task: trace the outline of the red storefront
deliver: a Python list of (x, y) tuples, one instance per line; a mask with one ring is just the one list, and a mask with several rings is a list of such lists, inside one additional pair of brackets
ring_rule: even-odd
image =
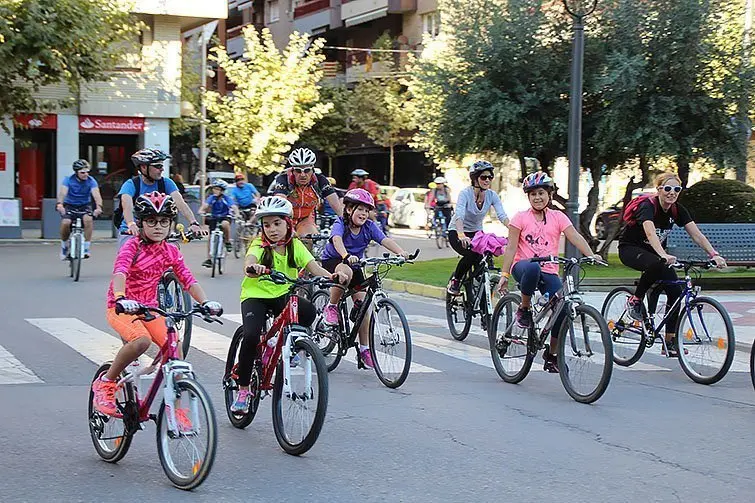
[(53, 114), (45, 115), (21, 114), (14, 117), (15, 158), (17, 176), (16, 195), (22, 199), (22, 219), (41, 219), (42, 198), (56, 196), (56, 168), (55, 164), (56, 154), (56, 143), (57, 115)]

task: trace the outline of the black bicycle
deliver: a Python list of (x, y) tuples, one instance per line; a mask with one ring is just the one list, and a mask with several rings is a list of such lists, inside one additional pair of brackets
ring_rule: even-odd
[(599, 399), (607, 389), (613, 369), (612, 342), (607, 324), (597, 309), (584, 303), (578, 291), (572, 273), (583, 264), (606, 264), (588, 257), (567, 259), (554, 256), (532, 258), (530, 261), (540, 263), (559, 263), (565, 265), (565, 283), (561, 290), (546, 302), (533, 301), (533, 322), (528, 329), (519, 328), (515, 320), (515, 314), (521, 303), (521, 295), (509, 293), (500, 299), (496, 306), (488, 335), (493, 364), (500, 377), (508, 383), (519, 383), (528, 375), (535, 357), (539, 350), (549, 351), (546, 340), (560, 314), (565, 311), (566, 316), (558, 330), (558, 366), (560, 378), (567, 393), (575, 400), (582, 403), (592, 403)]
[(482, 259), (467, 274), (462, 280), (459, 295), (446, 294), (446, 317), (449, 330), (453, 338), (462, 342), (469, 334), (473, 318), (480, 316), (482, 329), (487, 332), (489, 327), (491, 315), (493, 311), (492, 298), (493, 291), (500, 278), (500, 269), (494, 266), (492, 253), (485, 253)]
[[(391, 268), (412, 262), (420, 254), (418, 249), (408, 258), (386, 254), (382, 257), (367, 258), (360, 260), (359, 265), (363, 268), (372, 268), (372, 272), (363, 283), (345, 293), (338, 304), (339, 321), (337, 326), (330, 326), (325, 323), (322, 313), (330, 298), (329, 290), (317, 291), (311, 299), (319, 314), (314, 324), (313, 340), (317, 343), (325, 357), (329, 372), (334, 370), (351, 347), (355, 348), (358, 368), (365, 368), (359, 349), (358, 337), (359, 329), (371, 309), (375, 309), (369, 321), (369, 346), (373, 357), (374, 369), (379, 380), (388, 388), (396, 388), (402, 385), (409, 374), (412, 352), (410, 328), (405, 316), (398, 303), (388, 297), (387, 293), (382, 289), (382, 280)], [(347, 304), (347, 300), (353, 293), (366, 290), (366, 298), (361, 302), (355, 303), (350, 314)]]

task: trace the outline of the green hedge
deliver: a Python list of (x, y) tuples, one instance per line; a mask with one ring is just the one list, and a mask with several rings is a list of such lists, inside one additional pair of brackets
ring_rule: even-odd
[(711, 179), (702, 181), (683, 191), (679, 201), (689, 210), (696, 223), (755, 223), (755, 188), (735, 180)]

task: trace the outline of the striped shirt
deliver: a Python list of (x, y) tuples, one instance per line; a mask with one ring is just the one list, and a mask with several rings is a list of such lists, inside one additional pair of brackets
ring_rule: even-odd
[[(163, 241), (159, 243), (143, 243), (138, 237), (126, 241), (117, 254), (114, 265), (113, 274), (121, 273), (126, 276), (125, 297), (151, 307), (158, 307), (157, 288), (162, 275), (171, 267), (183, 288), (187, 290), (197, 282), (185, 263), (182, 255), (176, 246)], [(115, 299), (111, 280), (107, 295), (107, 308), (115, 307)]]

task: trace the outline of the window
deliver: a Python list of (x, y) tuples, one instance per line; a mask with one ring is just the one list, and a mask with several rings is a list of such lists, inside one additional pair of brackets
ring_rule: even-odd
[(144, 42), (143, 34), (141, 32), (128, 39), (115, 44), (120, 56), (118, 63), (116, 65), (116, 70), (127, 71), (140, 71), (142, 66), (142, 49)]
[(268, 23), (278, 22), (280, 18), (279, 9), (279, 0), (270, 0), (268, 3)]
[(440, 11), (432, 11), (434, 12), (429, 12), (421, 16), (423, 31), (424, 34), (427, 34), (432, 37), (436, 37), (440, 32)]

